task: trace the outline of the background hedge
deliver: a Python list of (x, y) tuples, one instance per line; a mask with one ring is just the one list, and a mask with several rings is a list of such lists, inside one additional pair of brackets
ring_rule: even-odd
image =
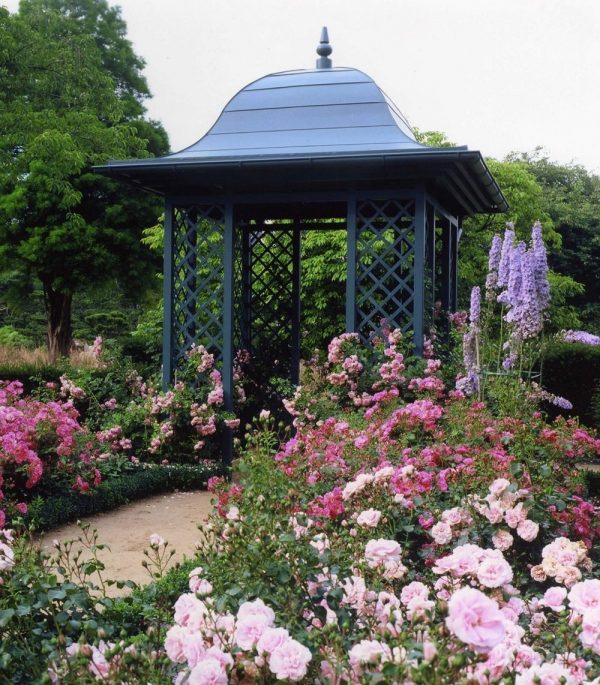
[(140, 467), (133, 472), (118, 477), (105, 480), (101, 485), (88, 493), (69, 492), (64, 494), (42, 498), (37, 498), (30, 503), (26, 521), (33, 524), (38, 530), (46, 530), (80, 518), (111, 510), (130, 501), (166, 491), (204, 489), (209, 478), (216, 475), (223, 475), (224, 471), (222, 465), (217, 463), (206, 465), (180, 465)]
[(543, 384), (546, 389), (567, 399), (573, 403), (573, 409), (569, 414), (578, 416), (582, 422), (587, 425), (600, 428), (600, 346), (594, 346), (575, 343), (555, 343), (550, 346), (544, 359), (543, 378)]

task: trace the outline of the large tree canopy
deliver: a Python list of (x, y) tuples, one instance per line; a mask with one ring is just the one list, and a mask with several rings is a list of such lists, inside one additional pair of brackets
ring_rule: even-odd
[(82, 284), (118, 276), (137, 283), (152, 267), (152, 254), (140, 243), (141, 229), (155, 222), (158, 207), (150, 198), (92, 173), (90, 167), (113, 157), (141, 157), (168, 150), (167, 136), (159, 125), (143, 120), (143, 99), (149, 92), (140, 71), (144, 63), (132, 53), (118, 10), (109, 8), (105, 0), (23, 0), (17, 15), (0, 8), (0, 255), (4, 268), (18, 269), (24, 278), (37, 277), (42, 282), (47, 310), (49, 347), (52, 355), (67, 354), (71, 336), (71, 307), (73, 294)]

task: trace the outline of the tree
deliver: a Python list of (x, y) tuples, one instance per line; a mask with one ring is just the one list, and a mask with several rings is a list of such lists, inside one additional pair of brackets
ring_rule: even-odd
[(598, 277), (600, 270), (600, 177), (590, 173), (581, 165), (571, 164), (557, 164), (548, 159), (540, 148), (531, 153), (515, 155), (517, 159), (526, 164), (542, 188), (545, 207), (561, 237), (561, 249), (550, 249), (549, 260), (553, 269), (581, 283), (581, 289), (571, 300), (574, 307), (578, 310), (583, 324), (596, 332), (600, 332), (600, 281)]
[[(117, 23), (118, 11), (108, 12), (118, 30), (98, 47), (103, 15), (108, 8), (105, 0), (88, 0), (78, 3), (54, 0), (24, 0), (17, 15), (0, 8), (0, 258), (6, 268), (19, 269), (24, 278), (37, 277), (42, 283), (48, 320), (48, 347), (52, 358), (68, 353), (71, 340), (71, 312), (73, 295), (83, 282), (102, 281), (117, 274), (126, 281), (138, 282), (155, 269), (155, 259), (139, 240), (142, 228), (155, 222), (159, 210), (155, 201), (133, 189), (128, 189), (92, 173), (90, 167), (113, 157), (141, 157), (149, 155), (146, 134), (152, 134), (155, 152), (164, 153), (169, 145), (162, 127), (140, 119), (147, 87), (138, 70), (144, 65), (127, 54), (127, 43), (113, 59), (116, 77), (108, 70), (110, 47), (124, 40), (124, 24)], [(132, 75), (130, 87), (126, 87), (128, 65)], [(97, 19), (93, 27), (89, 22), (95, 7)]]

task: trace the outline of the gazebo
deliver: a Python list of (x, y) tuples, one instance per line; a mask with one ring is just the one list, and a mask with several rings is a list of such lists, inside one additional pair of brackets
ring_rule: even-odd
[(301, 242), (304, 231), (346, 231), (346, 331), (357, 331), (366, 342), (383, 320), (412, 332), (419, 352), (437, 303), (450, 312), (456, 307), (457, 255), (462, 218), (474, 214), (506, 211), (507, 203), (479, 152), (462, 147), (436, 148), (418, 143), (401, 113), (367, 74), (353, 68), (333, 67), (327, 29), (323, 30), (315, 69), (272, 73), (249, 84), (231, 99), (212, 128), (197, 142), (182, 151), (159, 158), (110, 162), (96, 171), (165, 196), (164, 319), (163, 378), (169, 383), (190, 346), (201, 343), (216, 353), (222, 364), (225, 405), (231, 409), (235, 350), (245, 348), (266, 367), (274, 366), (294, 383), (298, 381), (301, 321)]

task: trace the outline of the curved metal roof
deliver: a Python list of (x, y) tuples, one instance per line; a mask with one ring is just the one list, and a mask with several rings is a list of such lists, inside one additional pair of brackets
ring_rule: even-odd
[(358, 188), (367, 184), (377, 187), (398, 187), (409, 180), (426, 183), (439, 193), (449, 209), (460, 215), (505, 211), (509, 206), (479, 152), (462, 147), (434, 148), (418, 143), (401, 113), (368, 75), (356, 69), (331, 66), (331, 49), (325, 29), (321, 36), (316, 69), (289, 71), (271, 74), (250, 83), (231, 99), (211, 129), (197, 142), (183, 150), (160, 158), (109, 162), (95, 171), (165, 195), (295, 191), (310, 189)]
[(204, 137), (189, 147), (166, 158), (172, 161), (205, 158), (306, 155), (420, 149), (426, 147), (417, 143), (407, 123), (391, 102), (369, 76), (358, 70), (347, 68), (330, 68), (275, 73), (261, 78), (245, 87), (231, 99), (213, 126)]

